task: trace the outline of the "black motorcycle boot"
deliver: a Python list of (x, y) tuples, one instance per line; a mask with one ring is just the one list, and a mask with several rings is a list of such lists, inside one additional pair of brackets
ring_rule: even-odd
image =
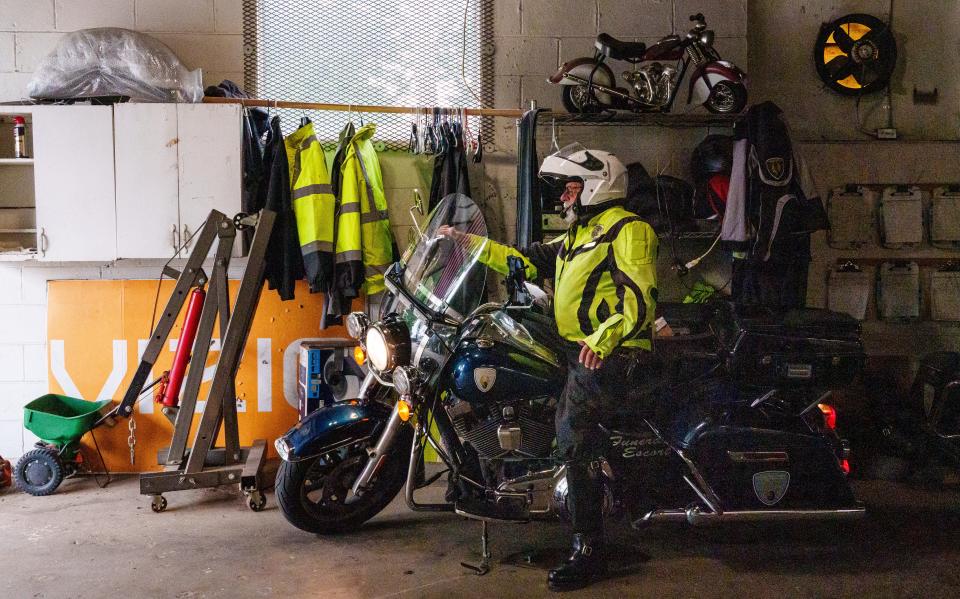
[(607, 571), (607, 566), (604, 553), (604, 546), (602, 538), (592, 538), (586, 534), (576, 533), (573, 537), (573, 550), (566, 562), (548, 572), (548, 588), (553, 591), (566, 591), (580, 589), (603, 577)]

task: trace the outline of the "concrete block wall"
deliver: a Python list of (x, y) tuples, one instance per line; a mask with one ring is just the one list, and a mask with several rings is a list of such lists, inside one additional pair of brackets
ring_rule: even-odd
[(242, 21), (242, 0), (1, 0), (0, 5), (0, 100), (8, 100), (26, 97), (26, 87), (37, 65), (67, 32), (94, 27), (121, 27), (150, 33), (168, 45), (189, 68), (202, 68), (205, 86), (226, 79), (243, 81)]

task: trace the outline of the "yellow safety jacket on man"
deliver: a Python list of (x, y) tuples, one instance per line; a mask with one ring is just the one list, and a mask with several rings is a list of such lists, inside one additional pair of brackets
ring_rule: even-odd
[(335, 200), (323, 150), (314, 132), (313, 123), (307, 123), (285, 139), (285, 143), (289, 160), (292, 201), (307, 281), (312, 292), (328, 290), (334, 281)]
[(385, 290), (383, 275), (394, 259), (393, 251), (394, 243), (387, 210), (387, 205), (378, 157), (371, 141), (377, 127), (371, 123), (359, 128), (348, 145), (341, 169), (339, 207), (335, 252), (337, 276), (337, 288), (342, 290), (347, 297), (355, 297), (362, 289), (369, 297)]
[[(619, 206), (614, 206), (570, 227), (566, 234), (548, 243), (536, 243), (520, 251), (494, 242), (484, 244), (479, 260), (501, 274), (508, 274), (507, 256), (517, 256), (523, 259), (529, 278), (554, 277), (554, 317), (560, 335), (570, 341), (583, 341), (603, 360), (619, 347), (652, 349), (652, 328), (657, 300), (656, 277), (657, 238), (651, 226), (632, 213)], [(471, 243), (481, 243), (481, 238), (471, 236)]]

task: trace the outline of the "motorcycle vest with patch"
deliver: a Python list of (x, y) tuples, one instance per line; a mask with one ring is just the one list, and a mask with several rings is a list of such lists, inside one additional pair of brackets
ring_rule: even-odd
[[(554, 278), (554, 312), (559, 334), (569, 341), (583, 341), (603, 359), (620, 346), (648, 350), (652, 349), (652, 328), (657, 300), (656, 277), (657, 237), (651, 226), (636, 215), (619, 206), (614, 206), (582, 222), (574, 223), (564, 235), (547, 243), (535, 243), (521, 251), (491, 241), (485, 244), (479, 260), (498, 273), (508, 274), (507, 256), (517, 256), (524, 260), (529, 278)], [(471, 243), (481, 243), (483, 239), (471, 236)]]

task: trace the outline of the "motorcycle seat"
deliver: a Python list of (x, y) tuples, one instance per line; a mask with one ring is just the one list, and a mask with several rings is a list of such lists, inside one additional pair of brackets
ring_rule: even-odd
[(595, 46), (600, 53), (609, 58), (615, 60), (638, 61), (642, 58), (646, 51), (646, 44), (642, 42), (629, 42), (618, 40), (605, 33), (601, 33), (596, 39)]

